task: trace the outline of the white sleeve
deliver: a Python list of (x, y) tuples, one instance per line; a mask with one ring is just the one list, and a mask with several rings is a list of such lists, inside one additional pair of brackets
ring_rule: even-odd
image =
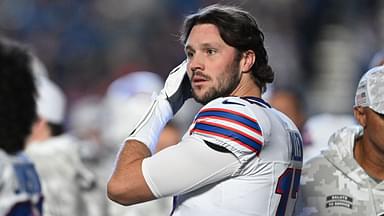
[(145, 180), (152, 192), (157, 198), (162, 197), (181, 194), (192, 191), (209, 184), (229, 177), (238, 171), (241, 165), (237, 158), (230, 152), (221, 152), (211, 148), (202, 140), (198, 138), (189, 136), (186, 136), (178, 145), (172, 146), (163, 150), (149, 158), (144, 159), (142, 165), (142, 169)]

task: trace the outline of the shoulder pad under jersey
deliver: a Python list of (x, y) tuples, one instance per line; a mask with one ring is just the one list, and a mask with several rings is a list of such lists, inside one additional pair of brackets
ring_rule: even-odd
[(212, 101), (203, 107), (201, 109), (196, 116), (189, 132), (191, 136), (195, 136), (209, 142), (223, 147), (227, 149), (240, 159), (246, 155), (258, 155), (260, 152), (264, 143), (263, 132), (261, 127), (256, 117), (256, 113), (252, 110), (255, 109), (248, 101), (238, 97), (225, 97), (223, 98), (219, 98)]

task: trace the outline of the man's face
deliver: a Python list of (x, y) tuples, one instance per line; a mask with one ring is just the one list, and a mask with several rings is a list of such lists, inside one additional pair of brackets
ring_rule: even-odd
[(365, 108), (366, 114), (366, 119), (367, 123), (366, 124), (365, 134), (366, 132), (371, 142), (377, 145), (376, 147), (382, 149), (380, 150), (384, 151), (384, 132), (383, 134), (384, 128), (384, 115), (376, 112), (369, 108)]
[(364, 135), (366, 142), (367, 149), (368, 148), (378, 150), (381, 152), (384, 152), (384, 132), (383, 134), (384, 126), (384, 115), (376, 112), (375, 111), (368, 107), (361, 107), (359, 106), (354, 108), (354, 113), (355, 117), (360, 125), (364, 128)]
[(216, 26), (212, 24), (198, 24), (193, 27), (185, 44), (185, 51), (187, 56), (188, 62), (187, 68), (189, 77), (191, 81), (193, 96), (195, 100), (203, 104), (205, 104), (214, 99), (219, 97), (228, 96), (238, 87), (241, 73), (239, 67), (239, 62), (238, 53), (235, 48), (228, 45), (223, 41)]

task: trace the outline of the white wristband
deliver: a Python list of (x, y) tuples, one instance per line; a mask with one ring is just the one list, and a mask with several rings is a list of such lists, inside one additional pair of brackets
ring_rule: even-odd
[(168, 101), (160, 95), (152, 102), (151, 106), (147, 112), (143, 117), (138, 123), (134, 129), (131, 134), (125, 141), (130, 140), (137, 140), (145, 144), (150, 150), (153, 155), (156, 149), (159, 137), (161, 132), (167, 123), (173, 116), (173, 112), (171, 107)]

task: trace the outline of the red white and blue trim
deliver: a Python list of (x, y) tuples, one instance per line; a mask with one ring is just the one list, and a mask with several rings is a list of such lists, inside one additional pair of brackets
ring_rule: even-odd
[(206, 136), (229, 143), (234, 143), (235, 145), (239, 145), (257, 154), (261, 151), (264, 141), (261, 128), (257, 120), (245, 114), (231, 110), (223, 108), (205, 108), (207, 109), (202, 109), (195, 119), (194, 124), (190, 134), (194, 133)]

